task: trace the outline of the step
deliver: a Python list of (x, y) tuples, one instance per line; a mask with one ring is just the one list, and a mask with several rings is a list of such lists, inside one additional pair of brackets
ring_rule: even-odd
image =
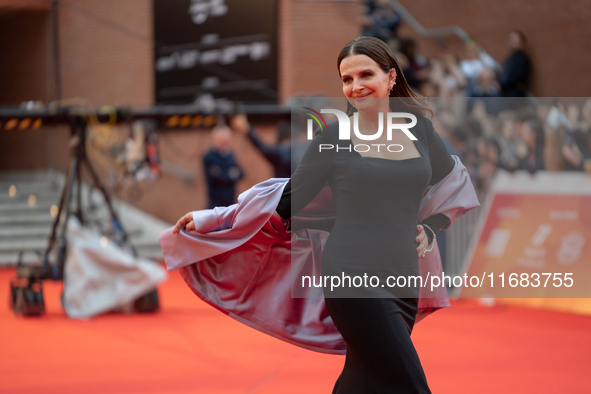
[(15, 186), (17, 194), (29, 194), (44, 190), (57, 191), (61, 191), (63, 185), (55, 181), (51, 180), (32, 182), (6, 181), (0, 181), (0, 194), (9, 194), (10, 186)]
[[(36, 249), (44, 252), (55, 220), (50, 214), (50, 206), (59, 204), (66, 175), (52, 170), (46, 171), (0, 173), (0, 266), (15, 265), (19, 251), (26, 249)], [(171, 225), (149, 215), (130, 205), (113, 198), (113, 203), (132, 244), (141, 256), (162, 261), (162, 253), (158, 240), (159, 233)], [(83, 184), (81, 189), (82, 195), (83, 213), (87, 220), (106, 225), (109, 214), (102, 195), (98, 190), (90, 188), (88, 184)], [(30, 208), (28, 201), (31, 194), (36, 197), (36, 204)], [(16, 186), (16, 195), (10, 198), (9, 189), (12, 184)], [(35, 261), (37, 255), (26, 253), (24, 259)], [(77, 198), (74, 191), (71, 200), (71, 208), (75, 207)]]
[(41, 237), (48, 238), (51, 233), (51, 226), (45, 226), (41, 227), (37, 226), (30, 226), (15, 225), (11, 226), (4, 226), (0, 227), (0, 239), (14, 238), (21, 237)]
[[(163, 258), (162, 252), (159, 245), (153, 245), (151, 246), (140, 246), (135, 248), (139, 256), (145, 258), (162, 262)], [(14, 267), (17, 263), (20, 250), (16, 251), (0, 251), (0, 268), (5, 267)], [(41, 262), (41, 258), (30, 249), (27, 253), (23, 254), (21, 261), (25, 264), (37, 263)], [(46, 249), (35, 249), (44, 254)]]
[(34, 171), (26, 170), (16, 170), (5, 172), (0, 172), (0, 182), (32, 182), (50, 180), (59, 180), (64, 177), (64, 174), (54, 170), (50, 169), (44, 170), (38, 170)]
[(21, 216), (23, 217), (31, 215), (43, 215), (47, 214), (51, 215), (51, 206), (55, 204), (48, 205), (46, 204), (40, 205), (36, 205), (32, 207), (26, 206), (13, 206), (6, 204), (0, 204), (0, 216), (10, 217)]
[(29, 206), (28, 202), (22, 201), (17, 201), (10, 203), (0, 204), (0, 215), (1, 215), (7, 212), (20, 212), (26, 214), (33, 212), (49, 212), (52, 206), (57, 204), (49, 202), (41, 202), (37, 201), (34, 206)]
[[(4, 217), (6, 223), (0, 225), (0, 241), (4, 238), (31, 237), (44, 237), (48, 238), (51, 233), (53, 225), (53, 220), (50, 222), (40, 222), (32, 224), (23, 223), (27, 220), (20, 217), (18, 221), (10, 222)], [(145, 233), (143, 228), (136, 224), (129, 224), (123, 223), (123, 226), (128, 236), (132, 239), (152, 239), (154, 243), (158, 240)]]
[(15, 202), (28, 202), (29, 195), (33, 194), (38, 202), (43, 201), (48, 201), (56, 203), (59, 203), (61, 196), (61, 191), (42, 190), (36, 193), (24, 194), (17, 193), (13, 198), (8, 193), (4, 193), (0, 194), (0, 204), (10, 203)]
[(39, 214), (36, 214), (24, 216), (0, 216), (0, 226), (5, 226), (25, 224), (36, 226), (50, 226), (54, 220), (49, 213), (45, 214)]
[[(14, 267), (18, 260), (18, 252), (4, 252), (0, 251), (0, 268), (9, 267)], [(37, 264), (42, 262), (40, 257), (34, 253), (25, 253), (22, 257), (21, 261), (25, 264)], [(40, 252), (44, 253), (44, 250)]]
[(0, 251), (5, 252), (18, 252), (24, 250), (45, 250), (47, 246), (48, 242), (48, 238), (36, 238), (22, 239), (12, 240), (0, 239)]
[[(48, 242), (49, 236), (47, 237), (35, 237), (21, 238), (17, 240), (13, 239), (0, 238), (0, 251), (4, 251), (35, 250), (41, 250), (46, 248)], [(142, 238), (130, 236), (129, 239), (130, 243), (135, 247), (156, 247), (160, 248), (158, 240), (150, 238)]]

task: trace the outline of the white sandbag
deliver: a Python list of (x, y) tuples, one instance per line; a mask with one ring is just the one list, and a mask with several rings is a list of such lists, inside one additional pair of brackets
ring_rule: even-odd
[(76, 218), (71, 218), (68, 223), (66, 234), (68, 253), (64, 270), (64, 283), (63, 306), (68, 316), (74, 318), (86, 318), (122, 307), (152, 290), (167, 277), (166, 270), (158, 264), (146, 259), (135, 257), (123, 250), (113, 242), (109, 242), (101, 246), (101, 235), (91, 229), (82, 227)]

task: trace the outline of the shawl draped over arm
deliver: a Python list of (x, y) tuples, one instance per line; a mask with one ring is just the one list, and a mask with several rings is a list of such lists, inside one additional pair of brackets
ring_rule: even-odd
[[(196, 231), (182, 230), (174, 236), (171, 228), (161, 233), (159, 238), (168, 270), (179, 269), (181, 275), (191, 289), (198, 297), (227, 315), (253, 328), (287, 342), (314, 351), (335, 354), (345, 354), (347, 345), (334, 325), (327, 311), (321, 288), (298, 289), (297, 294), (292, 294), (292, 281), (302, 275), (318, 275), (320, 271), (320, 257), (329, 232), (321, 229), (335, 217), (330, 213), (334, 203), (330, 189), (326, 188), (298, 215), (291, 219), (291, 231), (288, 231), (288, 223), (277, 214), (275, 210), (288, 179), (274, 178), (256, 185), (239, 196), (238, 203), (231, 206), (193, 212)], [(480, 205), (467, 171), (457, 157), (453, 156), (455, 163), (453, 170), (439, 182), (427, 188), (422, 199), (419, 214), (419, 222), (434, 214), (443, 213), (453, 222), (470, 210)], [(439, 309), (450, 305), (445, 287), (439, 287), (431, 291), (429, 287), (421, 287), (416, 321)], [(442, 270), (438, 246), (419, 259), (420, 273), (423, 278), (441, 274)]]

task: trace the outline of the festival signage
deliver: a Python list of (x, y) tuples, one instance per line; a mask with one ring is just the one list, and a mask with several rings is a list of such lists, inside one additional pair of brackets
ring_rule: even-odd
[(461, 292), (461, 297), (528, 298), (559, 298), (574, 297), (591, 298), (591, 179), (586, 173), (550, 172), (539, 172), (534, 175), (524, 172), (511, 173), (499, 171), (491, 187), (480, 228), (475, 235), (468, 258), (467, 276), (483, 278), (477, 286), (464, 286)]
[(185, 104), (222, 99), (250, 103), (277, 103), (277, 65), (276, 0), (154, 0), (155, 51), (155, 100), (157, 104)]

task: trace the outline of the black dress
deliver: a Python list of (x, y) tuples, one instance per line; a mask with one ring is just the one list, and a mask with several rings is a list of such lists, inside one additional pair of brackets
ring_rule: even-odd
[[(283, 193), (277, 211), (284, 219), (295, 215), (311, 201), (328, 180), (335, 200), (337, 214), (335, 224), (325, 245), (322, 256), (322, 275), (377, 276), (380, 282), (376, 285), (351, 289), (324, 290), (327, 308), (334, 322), (348, 345), (347, 355), (344, 368), (332, 393), (343, 394), (384, 393), (430, 393), (420, 361), (410, 338), (418, 303), (418, 293), (413, 290), (402, 297), (385, 285), (387, 276), (406, 276), (419, 275), (416, 242), (419, 206), (426, 187), (439, 181), (452, 171), (455, 163), (428, 119), (419, 117), (418, 123), (411, 131), (419, 140), (413, 142), (422, 156), (401, 160), (393, 160), (362, 156), (353, 149), (349, 151), (346, 147), (353, 142), (338, 139), (338, 124), (329, 125), (328, 130), (316, 135)], [(343, 147), (345, 149), (320, 150), (321, 144)]]

